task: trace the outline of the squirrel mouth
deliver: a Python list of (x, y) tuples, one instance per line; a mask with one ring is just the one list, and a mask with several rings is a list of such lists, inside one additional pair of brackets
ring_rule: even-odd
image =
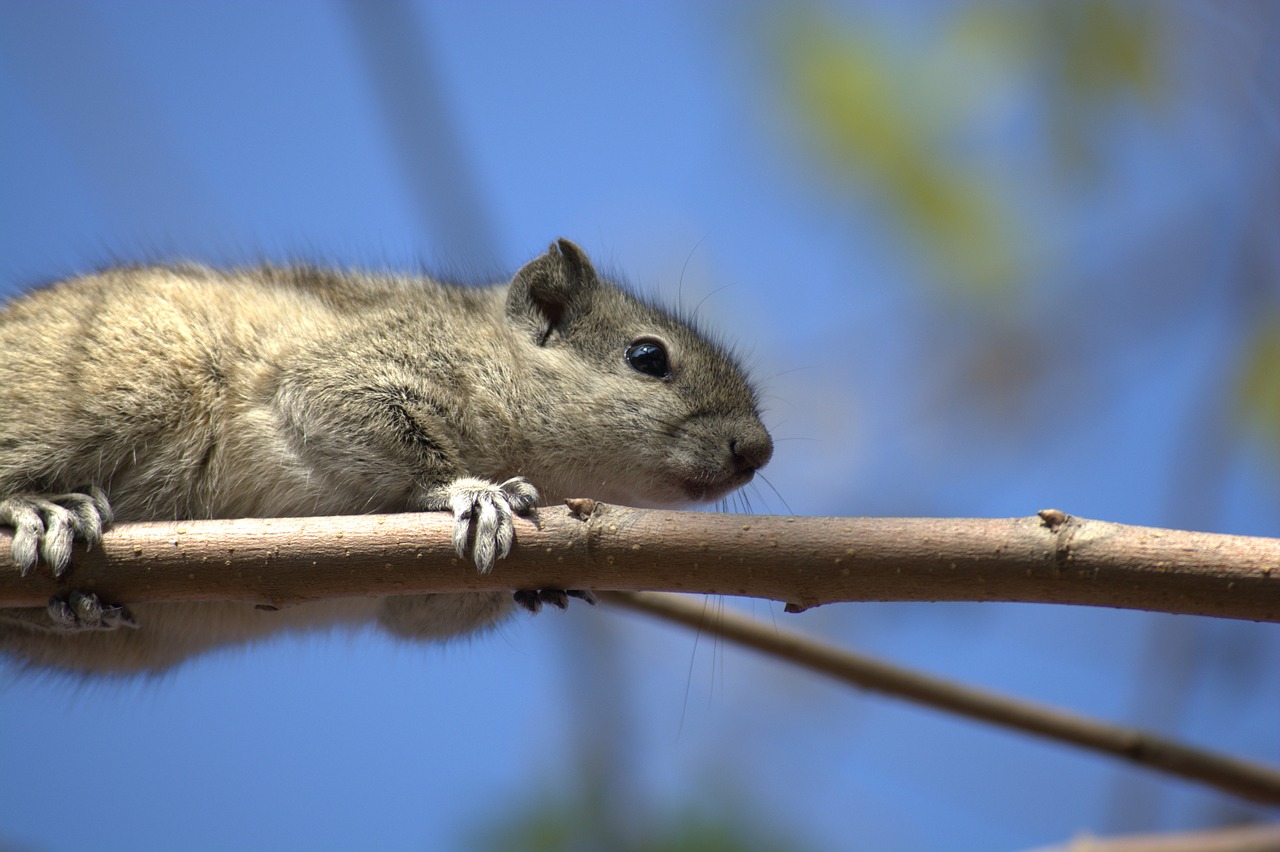
[(680, 488), (691, 502), (708, 502), (721, 498), (751, 481), (754, 476), (754, 470), (750, 470), (716, 477), (710, 477), (694, 479), (685, 479), (680, 482)]

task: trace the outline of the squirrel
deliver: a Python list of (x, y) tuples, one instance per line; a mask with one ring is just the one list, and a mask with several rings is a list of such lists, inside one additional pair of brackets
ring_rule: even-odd
[[(442, 510), (454, 513), (454, 548), (484, 573), (513, 546), (513, 516), (574, 496), (649, 508), (712, 501), (747, 483), (772, 458), (772, 439), (761, 421), (756, 391), (732, 355), (686, 321), (599, 276), (582, 248), (562, 238), (501, 285), (470, 287), (414, 278), (298, 267), (263, 267), (225, 272), (194, 265), (114, 268), (28, 292), (0, 308), (0, 526), (13, 527), (12, 564), (25, 575), (43, 560), (58, 577), (68, 570), (74, 540), (94, 546), (111, 522), (323, 515)], [(121, 604), (78, 591), (43, 608), (0, 608), (0, 656), (17, 665), (91, 675), (155, 674), (203, 652), (280, 633), (373, 622), (397, 637), (438, 639), (479, 632), (516, 611), (593, 595), (585, 591), (521, 590), (320, 601), (267, 612), (245, 602)]]

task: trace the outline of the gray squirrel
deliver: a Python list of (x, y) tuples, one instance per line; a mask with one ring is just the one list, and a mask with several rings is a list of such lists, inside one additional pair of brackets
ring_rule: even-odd
[[(454, 547), (486, 573), (513, 545), (513, 516), (574, 496), (645, 507), (713, 501), (747, 482), (772, 457), (772, 441), (760, 418), (756, 392), (733, 357), (687, 322), (601, 278), (579, 246), (561, 239), (505, 283), (477, 289), (412, 278), (296, 267), (221, 271), (195, 266), (117, 268), (29, 292), (0, 308), (0, 525), (13, 528), (12, 569), (28, 574), (42, 561), (59, 577), (68, 569), (74, 540), (94, 545), (111, 521), (300, 516), (442, 510), (454, 513)], [(0, 609), (0, 656), (19, 666), (103, 675), (162, 671), (198, 653), (283, 632), (376, 622), (393, 636), (443, 639), (492, 626), (522, 605), (531, 610), (590, 592), (525, 590), (330, 600), (267, 611), (232, 602), (125, 604), (78, 592), (37, 609)]]

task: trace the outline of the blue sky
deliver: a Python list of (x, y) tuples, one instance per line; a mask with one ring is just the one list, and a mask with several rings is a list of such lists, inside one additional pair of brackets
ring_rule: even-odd
[[(292, 259), (502, 276), (565, 235), (640, 289), (689, 306), (744, 352), (763, 388), (777, 451), (763, 485), (747, 491), (755, 511), (812, 515), (1017, 516), (1050, 506), (1109, 521), (1280, 535), (1275, 449), (1239, 427), (1231, 379), (1259, 319), (1277, 306), (1277, 12), (1270, 7), (1147, 4), (1162, 46), (1155, 97), (1118, 97), (1077, 117), (1092, 154), (1088, 168), (1053, 169), (1046, 132), (1063, 101), (1048, 70), (1014, 51), (976, 49), (955, 33), (972, 4), (825, 4), (809, 8), (834, 33), (854, 33), (894, 104), (934, 138), (936, 159), (991, 190), (1023, 274), (992, 298), (939, 257), (874, 169), (845, 173), (827, 162), (787, 81), (781, 6), (719, 3), (427, 3), (408, 6), (409, 32), (427, 55), (401, 74), (429, 73), (441, 100), (431, 144), (407, 163), (391, 134), (349, 6), (322, 2), (118, 3), (0, 5), (0, 294), (115, 261), (182, 258), (222, 264)], [(582, 607), (509, 623), (494, 635), (441, 647), (400, 645), (373, 633), (287, 640), (198, 659), (158, 681), (91, 684), (0, 676), (0, 843), (23, 849), (221, 849), (463, 848), (491, 826), (594, 789), (625, 806), (624, 835), (698, 810), (816, 849), (1018, 849), (1091, 833), (1183, 829), (1275, 814), (1090, 756), (835, 686), (678, 629)], [(1259, 759), (1280, 762), (1280, 642), (1274, 626), (1082, 608), (1011, 605), (841, 604), (790, 617), (766, 601), (722, 602), (890, 660)]]

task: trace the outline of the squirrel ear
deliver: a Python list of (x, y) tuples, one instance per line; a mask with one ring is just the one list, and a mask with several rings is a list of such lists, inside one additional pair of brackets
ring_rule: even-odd
[(586, 309), (599, 282), (597, 274), (583, 250), (569, 240), (560, 239), (549, 247), (548, 252), (529, 262), (517, 272), (509, 287), (507, 298), (507, 315), (513, 319), (531, 324), (537, 330), (539, 346), (544, 343), (552, 330), (568, 321), (573, 315)]

